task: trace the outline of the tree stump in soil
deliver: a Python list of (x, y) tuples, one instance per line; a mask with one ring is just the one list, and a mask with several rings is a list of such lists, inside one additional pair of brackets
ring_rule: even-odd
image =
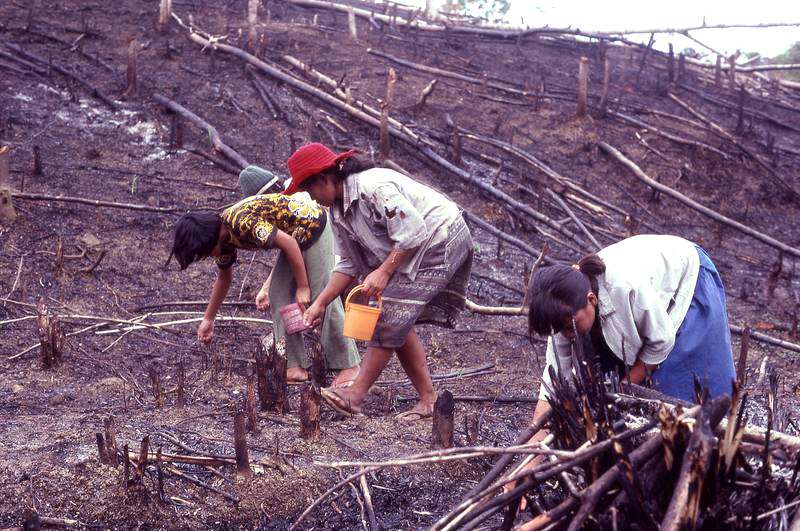
[(39, 531), (41, 528), (41, 520), (38, 513), (31, 509), (26, 509), (24, 519), (22, 530), (27, 531)]
[(165, 402), (164, 394), (161, 382), (159, 370), (154, 364), (148, 368), (148, 374), (151, 381), (151, 389), (157, 409), (163, 406)]
[(246, 425), (247, 431), (256, 433), (259, 431), (256, 401), (255, 382), (252, 376), (248, 380), (247, 384), (246, 401), (246, 407), (247, 421)]
[(96, 432), (96, 440), (98, 448), (98, 453), (99, 459), (101, 464), (108, 464), (109, 460), (107, 452), (107, 449), (103, 434), (99, 432)]
[(110, 416), (104, 420), (105, 441), (106, 451), (109, 463), (116, 466), (118, 463), (118, 458), (116, 438), (114, 417)]
[(319, 388), (324, 387), (326, 382), (327, 363), (324, 354), (323, 346), (320, 342), (316, 342), (311, 349), (311, 379), (315, 386)]
[(306, 384), (301, 392), (300, 401), (300, 419), (301, 423), (300, 432), (300, 436), (304, 439), (312, 441), (317, 441), (320, 437), (320, 423), (321, 397), (318, 386), (312, 384)]
[(37, 305), (37, 326), (41, 349), (41, 355), (42, 365), (44, 369), (54, 368), (61, 364), (61, 358), (65, 336), (61, 324), (57, 315), (52, 315), (46, 301), (43, 297)]
[(473, 413), (469, 413), (464, 418), (464, 424), (467, 444), (471, 446), (475, 445), (479, 438), (480, 427), (479, 426), (479, 418), (477, 414)]
[(8, 146), (0, 146), (0, 222), (5, 221), (13, 221), (16, 217), (16, 213), (13, 206), (11, 196), (11, 191), (8, 184), (8, 180), (10, 172), (9, 165), (9, 156), (10, 150)]
[(453, 446), (454, 418), (455, 401), (451, 392), (446, 390), (439, 394), (434, 406), (432, 430), (432, 448), (449, 448)]
[(234, 445), (236, 458), (237, 474), (240, 477), (250, 477), (252, 474), (249, 464), (249, 456), (247, 444), (245, 424), (245, 414), (241, 411), (236, 411), (234, 418)]
[(273, 410), (283, 414), (288, 410), (286, 377), (287, 361), (285, 350), (285, 341), (275, 342), (272, 333), (260, 338), (258, 349), (256, 353), (256, 364), (260, 405), (262, 410)]
[(177, 386), (176, 391), (176, 405), (179, 407), (185, 407), (185, 369), (184, 362), (180, 361), (177, 366), (176, 375)]

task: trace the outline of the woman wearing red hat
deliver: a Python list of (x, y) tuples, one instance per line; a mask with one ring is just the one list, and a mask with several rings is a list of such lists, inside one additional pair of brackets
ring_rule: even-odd
[(305, 312), (306, 324), (316, 324), (324, 314), (326, 306), (336, 299), (356, 278), (363, 277), (364, 292), (371, 297), (382, 296), (382, 311), (359, 373), (351, 387), (322, 389), (322, 395), (328, 404), (344, 415), (360, 415), (364, 399), (395, 351), (403, 368), (420, 396), (419, 405), (397, 417), (412, 420), (431, 416), (436, 396), (426, 362), (426, 354), (414, 328), (415, 323), (432, 323), (453, 327), (455, 316), (462, 307), (472, 262), (473, 246), (469, 230), (456, 204), (438, 192), (393, 170), (375, 167), (352, 150), (337, 155), (323, 145), (315, 143), (301, 147), (287, 160), (292, 179), (286, 193), (305, 190), (318, 202), (329, 207), (335, 236), (336, 252), (341, 258), (335, 267), (327, 285)]

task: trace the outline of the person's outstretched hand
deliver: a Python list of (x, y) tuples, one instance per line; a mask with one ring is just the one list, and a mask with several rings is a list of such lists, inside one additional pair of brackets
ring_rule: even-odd
[(264, 311), (268, 310), (270, 306), (270, 302), (268, 290), (262, 288), (257, 295), (255, 299), (255, 303), (259, 311)]
[(213, 337), (214, 329), (214, 323), (213, 319), (208, 319), (204, 318), (201, 322), (198, 328), (197, 335), (200, 342), (204, 344), (208, 344), (212, 341)]
[(310, 327), (316, 327), (321, 323), (325, 313), (325, 307), (318, 302), (313, 302), (304, 313), (304, 317), (303, 317), (305, 326)]

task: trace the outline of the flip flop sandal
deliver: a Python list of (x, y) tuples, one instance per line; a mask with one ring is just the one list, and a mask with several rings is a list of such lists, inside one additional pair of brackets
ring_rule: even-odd
[(406, 422), (411, 422), (425, 419), (433, 417), (433, 412), (428, 413), (424, 413), (417, 411), (407, 410), (409, 411), (402, 412), (394, 416), (395, 420), (400, 420)]
[(320, 389), (321, 398), (333, 409), (338, 413), (346, 418), (357, 417), (362, 417), (366, 416), (362, 412), (352, 411), (345, 406), (341, 397), (333, 391), (327, 388)]

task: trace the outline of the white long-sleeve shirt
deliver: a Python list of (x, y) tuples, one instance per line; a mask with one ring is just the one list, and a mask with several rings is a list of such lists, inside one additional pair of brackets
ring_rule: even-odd
[[(664, 361), (673, 348), (677, 332), (687, 313), (693, 297), (700, 265), (698, 251), (693, 243), (677, 236), (661, 235), (639, 235), (618, 242), (597, 252), (607, 267), (605, 273), (598, 276), (598, 315), (603, 336), (611, 351), (628, 366), (639, 360), (651, 365), (657, 365)], [(561, 333), (547, 339), (546, 362), (539, 397), (546, 400), (551, 382), (548, 367), (553, 366), (555, 371), (572, 370), (570, 341)]]

